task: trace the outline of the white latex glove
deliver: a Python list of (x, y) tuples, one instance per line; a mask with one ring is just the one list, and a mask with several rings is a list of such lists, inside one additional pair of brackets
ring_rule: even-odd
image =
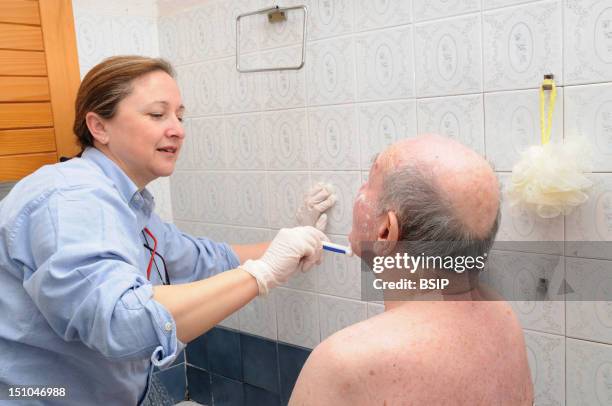
[(328, 241), (328, 239), (321, 231), (313, 227), (307, 226), (305, 227), (286, 228), (280, 230), (262, 257), (257, 260), (248, 260), (239, 267), (256, 278), (259, 289), (259, 295), (264, 296), (273, 288), (285, 282), (298, 270), (306, 271), (321, 261), (322, 249), (322, 240)]
[(319, 182), (308, 191), (304, 197), (302, 205), (297, 209), (296, 216), (298, 223), (302, 226), (312, 226), (322, 231), (325, 230), (327, 223), (327, 216), (324, 212), (333, 206), (336, 202), (336, 197), (333, 193), (333, 189), (332, 185)]

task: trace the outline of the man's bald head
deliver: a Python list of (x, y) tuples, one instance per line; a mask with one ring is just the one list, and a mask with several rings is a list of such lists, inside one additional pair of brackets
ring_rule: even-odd
[(409, 168), (413, 171), (418, 171), (422, 177), (448, 206), (467, 232), (477, 238), (486, 238), (497, 221), (500, 196), (498, 181), (489, 163), (479, 154), (453, 139), (436, 135), (423, 135), (415, 138), (402, 140), (394, 144), (384, 151), (379, 158), (385, 177)]

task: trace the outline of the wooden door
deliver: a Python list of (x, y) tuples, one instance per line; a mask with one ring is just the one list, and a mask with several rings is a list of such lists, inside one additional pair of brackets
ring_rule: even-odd
[(60, 156), (72, 156), (79, 152), (72, 130), (74, 115), (74, 101), (80, 80), (71, 0), (0, 0), (0, 181), (11, 181), (18, 180), (46, 164), (58, 162)]

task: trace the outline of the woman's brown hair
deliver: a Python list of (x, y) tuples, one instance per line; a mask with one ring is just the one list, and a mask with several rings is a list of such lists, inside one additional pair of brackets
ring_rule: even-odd
[(92, 68), (85, 76), (80, 84), (75, 103), (75, 118), (73, 130), (82, 149), (94, 145), (92, 136), (86, 124), (86, 116), (88, 112), (93, 112), (105, 119), (111, 119), (116, 113), (119, 102), (131, 93), (133, 80), (148, 73), (156, 71), (163, 71), (175, 78), (175, 73), (170, 63), (163, 59), (138, 56), (128, 55), (124, 56), (116, 56), (108, 58)]

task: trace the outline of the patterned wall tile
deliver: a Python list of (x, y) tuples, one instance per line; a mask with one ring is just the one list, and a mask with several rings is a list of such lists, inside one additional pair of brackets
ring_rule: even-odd
[[(236, 51), (236, 18), (241, 14), (261, 9), (259, 0), (230, 0), (217, 2), (216, 15), (217, 20), (214, 28), (217, 34), (214, 41), (216, 48), (216, 53), (220, 56), (226, 56), (235, 55)], [(258, 48), (260, 30), (257, 29), (258, 19), (252, 16), (243, 18), (240, 23), (241, 50), (241, 54), (253, 51)]]
[[(178, 65), (182, 62), (179, 55), (179, 45), (182, 39), (179, 34), (179, 17), (176, 15), (161, 15), (158, 20), (158, 31), (160, 56), (170, 61), (174, 64)], [(79, 49), (79, 58), (81, 54)]]
[(357, 99), (361, 101), (368, 100), (377, 100), (414, 97), (414, 77), (412, 41), (412, 27), (402, 27), (401, 28), (375, 32), (355, 37), (357, 75)]
[(566, 305), (567, 311), (567, 336), (612, 344), (612, 278), (609, 273), (612, 268), (612, 261), (576, 258), (566, 258), (567, 282), (574, 292), (569, 295)]
[[(147, 189), (153, 194), (155, 201), (155, 213), (157, 213), (164, 222), (172, 222), (173, 219), (172, 214), (172, 208), (170, 192), (170, 181), (168, 177), (163, 177), (155, 180), (147, 185)], [(0, 200), (2, 199), (2, 195), (0, 191)]]
[[(237, 200), (238, 204), (238, 221), (240, 225), (255, 227), (268, 227), (268, 220), (267, 215), (269, 207), (269, 202), (271, 198), (267, 191), (267, 184), (265, 172), (243, 172), (233, 175), (238, 182), (237, 194), (227, 194), (229, 200)], [(226, 203), (226, 209), (232, 206)]]
[(482, 91), (482, 73), (481, 20), (479, 15), (471, 15), (466, 17), (454, 18), (440, 22), (421, 24), (416, 25), (415, 34), (415, 52), (416, 92), (418, 97), (436, 96), (471, 93)]
[(589, 83), (604, 81), (612, 81), (612, 9), (608, 0), (569, 0), (564, 3), (564, 67), (566, 84)]
[(418, 119), (418, 131), (420, 134), (427, 133), (436, 133), (447, 136), (456, 140), (484, 155), (484, 125), (483, 102), (482, 95), (471, 95), (467, 96), (447, 97), (441, 98), (421, 99), (417, 101)]
[(531, 371), (531, 376), (534, 383), (534, 388), (535, 404), (540, 405), (563, 405), (565, 402), (565, 338), (560, 336), (530, 331), (525, 331), (525, 340), (527, 348), (527, 355)]
[(191, 60), (194, 62), (200, 62), (212, 57), (216, 56), (214, 47), (216, 43), (215, 24), (216, 4), (212, 2), (207, 2), (201, 6), (191, 10), (187, 13), (188, 18), (184, 26), (186, 30), (186, 38), (188, 42), (188, 47), (193, 49)]
[(353, 6), (354, 2), (351, 0), (308, 0), (307, 5), (309, 8), (308, 40), (324, 38), (348, 33), (352, 32), (353, 18)]
[(527, 88), (534, 88), (540, 85), (544, 74), (554, 73), (556, 82), (562, 84), (562, 10), (560, 1), (554, 0), (487, 12), (483, 16), (484, 78), (485, 91)]
[[(292, 70), (280, 70), (264, 73), (262, 76), (262, 109), (272, 109), (302, 107), (305, 105), (306, 94), (305, 79), (305, 68), (296, 71)], [(260, 61), (261, 67), (271, 68), (272, 67), (286, 67), (299, 65), (301, 58), (301, 47), (299, 48), (286, 48), (263, 53), (261, 55)]]
[(414, 2), (414, 13), (415, 21), (420, 21), (457, 15), (480, 11), (481, 7), (481, 0), (418, 0)]
[(344, 106), (309, 109), (308, 117), (309, 125), (310, 155), (311, 169), (316, 170), (332, 169), (336, 170), (340, 169), (344, 170), (359, 169), (359, 148), (356, 114), (354, 105), (346, 105)]
[(305, 109), (298, 109), (296, 110), (285, 110), (272, 112), (263, 114), (263, 132), (266, 138), (267, 164), (267, 168), (271, 170), (303, 170), (308, 169), (309, 156), (308, 153), (308, 146), (311, 141), (308, 135), (308, 129)]
[(220, 117), (212, 118), (195, 118), (191, 122), (189, 135), (185, 139), (192, 155), (194, 169), (202, 170), (215, 169), (225, 169), (227, 166), (227, 150), (226, 137), (224, 129), (224, 120)]
[(155, 18), (147, 17), (141, 17), (123, 16), (121, 17), (114, 17), (111, 22), (113, 34), (114, 54), (132, 54), (155, 57), (159, 56), (158, 33), (157, 22)]
[[(225, 174), (224, 179), (224, 185), (223, 185), (226, 195), (232, 197), (225, 200), (225, 206), (222, 214), (227, 224), (236, 225), (242, 225), (242, 219), (241, 206), (242, 202), (239, 196), (241, 192), (242, 172), (230, 172)], [(267, 211), (266, 213), (262, 213), (262, 215), (267, 216)]]
[(490, 9), (510, 6), (527, 3), (536, 1), (538, 0), (482, 0), (483, 4), (483, 9), (485, 10)]
[(262, 118), (260, 114), (246, 114), (248, 115), (227, 116), (225, 120), (225, 132), (227, 140), (228, 154), (228, 167), (238, 169), (265, 169), (266, 157), (266, 140), (263, 134), (262, 122)]
[(229, 198), (227, 192), (223, 186), (225, 184), (226, 174), (219, 172), (191, 172), (193, 179), (194, 188), (190, 194), (195, 197), (193, 203), (195, 206), (195, 220), (202, 222), (213, 223), (223, 223), (227, 221), (224, 209), (226, 206), (226, 202)]
[(332, 184), (338, 200), (334, 206), (328, 213), (328, 223), (326, 233), (348, 235), (352, 225), (352, 206), (358, 190), (361, 184), (360, 172), (344, 172), (336, 171), (334, 172), (312, 172), (311, 176), (313, 185), (320, 181)]
[(599, 344), (580, 340), (566, 339), (567, 366), (567, 398), (566, 400), (568, 405), (608, 405), (612, 403), (612, 346)]
[(319, 295), (319, 311), (321, 338), (323, 340), (338, 331), (351, 325), (367, 319), (367, 304), (364, 302), (334, 297), (333, 296)]
[[(360, 259), (356, 256), (348, 256), (325, 251), (323, 254), (323, 261), (318, 270), (318, 281), (317, 292), (330, 295), (355, 299), (360, 299), (361, 295), (361, 264)], [(329, 236), (331, 242), (347, 246), (349, 245), (348, 238), (344, 237)]]
[(225, 319), (218, 323), (218, 326), (220, 326), (236, 330), (240, 330), (240, 314), (241, 310), (233, 313)]
[[(260, 110), (261, 100), (261, 83), (263, 76), (261, 72), (243, 73), (237, 72), (235, 58), (224, 60), (223, 69), (227, 77), (227, 83), (222, 83), (226, 96), (224, 113), (240, 113)], [(248, 69), (260, 66), (259, 58), (259, 54), (251, 54), (241, 57), (241, 66)]]
[(417, 133), (416, 102), (412, 101), (405, 101), (378, 103), (359, 104), (358, 111), (359, 128), (361, 149), (361, 170), (369, 170), (372, 158), (375, 154), (380, 152), (393, 143), (401, 139), (415, 136)]
[(333, 39), (309, 44), (307, 52), (307, 65), (308, 101), (308, 105), (316, 105), (338, 103), (345, 103), (353, 101), (355, 96), (354, 81), (354, 60), (353, 41), (349, 39)]
[[(291, 45), (301, 45), (303, 37), (303, 28), (304, 14), (302, 10), (297, 9), (285, 12), (286, 20), (272, 23), (269, 23), (267, 15), (261, 15), (256, 17), (256, 28), (260, 33), (260, 49), (276, 48)], [(305, 1), (297, 0), (289, 0), (282, 3), (282, 7), (287, 7), (299, 5), (303, 5)], [(268, 7), (268, 4), (263, 7)]]
[(355, 5), (355, 31), (361, 31), (366, 30), (406, 24), (412, 22), (412, 0), (382, 0), (378, 1), (364, 0), (358, 0)]
[[(589, 200), (566, 217), (566, 255), (586, 257), (612, 259), (612, 253), (607, 247), (612, 239), (612, 174), (594, 174), (590, 177), (593, 181), (595, 186), (588, 192)], [(593, 243), (579, 243), (587, 240)], [(609, 242), (603, 244), (596, 242)]]
[(565, 307), (564, 296), (558, 294), (562, 282), (565, 276), (565, 264), (563, 256), (532, 254), (520, 252), (507, 252), (494, 250), (490, 253), (487, 270), (484, 272), (488, 274), (488, 284), (509, 301), (521, 323), (523, 328), (561, 335), (565, 333)]
[(175, 220), (196, 220), (195, 202), (193, 196), (195, 188), (195, 178), (192, 172), (175, 171), (171, 178), (170, 183), (171, 200), (173, 209), (173, 216)]
[(187, 92), (191, 92), (192, 99), (189, 100), (190, 104), (186, 104), (186, 113), (192, 116), (200, 116), (218, 114), (223, 113), (223, 107), (228, 101), (224, 84), (227, 80), (226, 64), (218, 62), (204, 63), (191, 65), (186, 69), (190, 71), (190, 76), (186, 79), (187, 83), (185, 85)]
[(81, 11), (77, 13), (75, 10), (75, 30), (81, 77), (83, 77), (89, 69), (106, 58), (114, 54), (113, 46), (113, 42), (110, 40), (113, 36), (112, 18), (104, 15), (98, 15), (92, 12)]
[(302, 203), (303, 197), (309, 188), (309, 176), (307, 172), (269, 172), (268, 177), (269, 191), (270, 195), (275, 197), (270, 202), (270, 211), (269, 215), (270, 221), (270, 226), (274, 228), (293, 227), (298, 225), (295, 214), (298, 208)]
[(276, 295), (277, 291), (272, 291), (267, 297), (257, 297), (243, 308), (239, 311), (239, 323), (241, 331), (265, 337), (273, 340), (277, 340), (277, 326)]
[(591, 145), (592, 155), (591, 159), (593, 171), (602, 171), (608, 172), (612, 171), (612, 84), (599, 84), (584, 86), (571, 86), (566, 88), (564, 100), (567, 118), (565, 122), (565, 135), (567, 139), (575, 136), (584, 136)]
[(276, 233), (269, 229), (265, 228), (241, 227), (231, 226), (227, 226), (228, 237), (224, 240), (229, 243), (236, 244), (254, 244), (273, 240), (272, 239)]
[(276, 300), (277, 306), (278, 336), (279, 341), (297, 345), (308, 348), (314, 348), (320, 341), (318, 298), (316, 294), (284, 288), (278, 288)]
[[(493, 164), (497, 171), (511, 171), (513, 167), (520, 159), (520, 154), (530, 146), (541, 144), (539, 101), (539, 90), (525, 90), (523, 91), (513, 91), (484, 94), (486, 156)], [(563, 142), (563, 88), (558, 88), (557, 100), (554, 111), (551, 137), (552, 141)]]
[(190, 42), (192, 31), (191, 22), (192, 24), (192, 14), (191, 10), (185, 10), (175, 14), (176, 22), (175, 29), (177, 30), (176, 34), (180, 40), (176, 45), (177, 49), (178, 64), (187, 64), (193, 62), (195, 59), (195, 48)]

